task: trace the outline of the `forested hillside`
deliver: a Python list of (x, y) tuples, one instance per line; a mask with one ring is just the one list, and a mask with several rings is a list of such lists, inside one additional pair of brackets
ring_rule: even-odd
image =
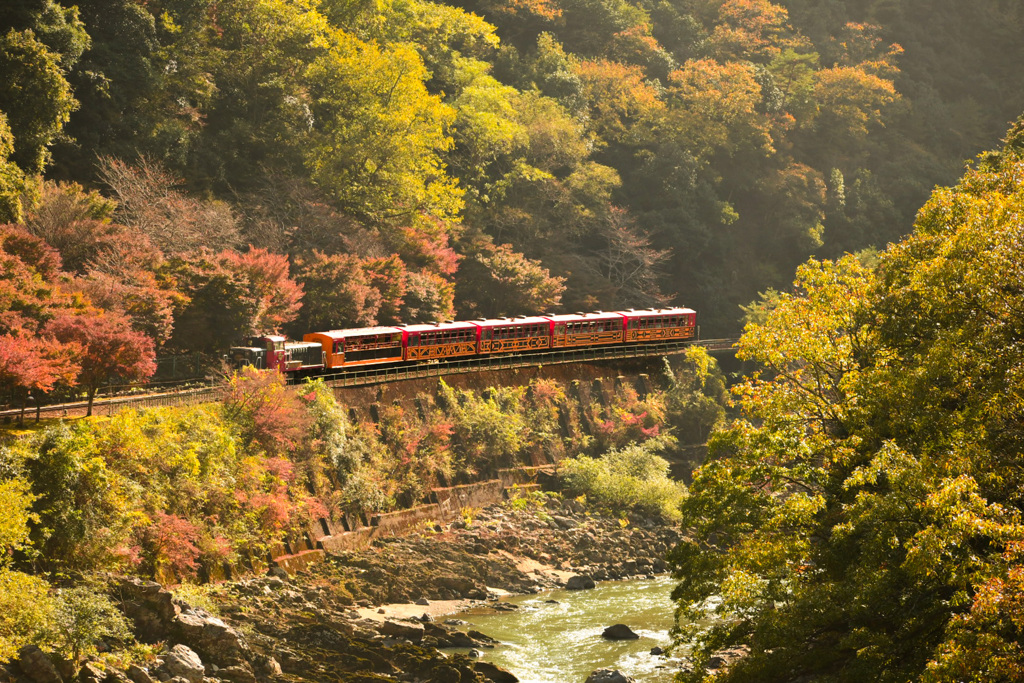
[[(3, 229), (4, 296), (0, 297), (0, 345), (20, 357), (34, 352), (33, 338), (87, 346), (98, 326), (147, 338), (129, 342), (142, 356), (113, 370), (144, 377), (152, 352), (219, 351), (246, 333), (507, 314), (680, 303), (699, 309), (704, 335), (736, 332), (741, 309), (759, 291), (788, 284), (795, 266), (812, 254), (830, 256), (899, 238), (934, 184), (954, 181), (965, 159), (992, 145), (1024, 104), (1020, 5), (997, 0), (853, 2), (819, 0), (473, 0), (456, 5), (414, 0), (351, 2), (344, 0), (82, 0), (74, 5), (45, 0), (19, 0), (0, 7), (0, 216)], [(48, 357), (35, 358), (46, 381), (19, 378), (20, 385), (35, 391), (75, 375), (51, 345)]]
[[(744, 414), (712, 435), (708, 462), (697, 471), (681, 511), (691, 535), (674, 553), (685, 636), (697, 637), (703, 658), (722, 646), (747, 644), (751, 653), (715, 681), (1018, 681), (1024, 671), (1022, 601), (1022, 399), (1021, 350), (1024, 285), (1021, 211), (1024, 200), (1024, 118), (1012, 130), (1004, 150), (983, 156), (955, 187), (936, 190), (919, 213), (914, 234), (881, 255), (875, 268), (850, 255), (836, 261), (810, 261), (799, 269), (793, 293), (779, 296), (745, 332), (740, 353), (767, 370), (736, 390)], [(721, 617), (706, 630), (708, 611)], [(700, 665), (687, 680), (705, 679)]]

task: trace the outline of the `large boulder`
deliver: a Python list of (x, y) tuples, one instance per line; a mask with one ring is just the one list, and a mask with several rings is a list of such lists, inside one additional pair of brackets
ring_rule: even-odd
[(107, 672), (91, 663), (86, 663), (81, 668), (78, 675), (78, 683), (101, 683), (107, 678)]
[(382, 635), (409, 640), (414, 643), (418, 643), (422, 640), (424, 633), (424, 627), (422, 623), (405, 622), (388, 619), (381, 623), (378, 627), (378, 632)]
[(22, 672), (34, 683), (63, 683), (62, 679), (51, 659), (36, 645), (27, 645), (18, 650), (18, 665)]
[(477, 646), (477, 642), (474, 640), (467, 634), (463, 632), (455, 630), (445, 636), (445, 646), (449, 647), (464, 648), (472, 648)]
[(595, 581), (589, 575), (574, 575), (567, 580), (565, 587), (568, 590), (579, 590), (592, 589), (596, 587)]
[(205, 676), (205, 667), (197, 653), (185, 645), (176, 644), (164, 658), (164, 667), (172, 676), (185, 678), (192, 683), (201, 683)]
[(587, 679), (585, 683), (635, 683), (635, 679), (629, 676), (624, 675), (618, 670), (601, 669), (593, 671)]
[(133, 577), (122, 580), (118, 586), (118, 591), (123, 611), (133, 622), (136, 636), (140, 641), (152, 643), (167, 639), (171, 623), (180, 610), (173, 602), (173, 595), (156, 582), (141, 580)]
[(190, 609), (174, 616), (172, 625), (176, 638), (201, 655), (204, 660), (216, 664), (220, 667), (228, 667), (248, 660), (252, 657), (248, 645), (239, 633), (221, 620), (206, 613)]
[(480, 662), (474, 662), (473, 667), (476, 672), (492, 683), (518, 683), (519, 679), (512, 673), (492, 663), (479, 661)]
[(639, 639), (639, 635), (627, 626), (623, 624), (616, 624), (606, 628), (602, 634), (604, 638), (612, 640), (624, 640)]
[(126, 672), (129, 679), (134, 683), (154, 683), (154, 679), (147, 670), (136, 664), (131, 664)]

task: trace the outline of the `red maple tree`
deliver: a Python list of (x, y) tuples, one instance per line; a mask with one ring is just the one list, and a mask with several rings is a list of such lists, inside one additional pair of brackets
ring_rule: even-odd
[(102, 313), (62, 314), (57, 316), (46, 325), (45, 332), (63, 343), (76, 343), (80, 348), (77, 359), (80, 365), (80, 372), (76, 383), (87, 392), (88, 404), (87, 415), (91, 415), (95, 395), (100, 386), (114, 378), (130, 381), (146, 380), (156, 372), (154, 343), (152, 339), (132, 328), (129, 319), (120, 313), (111, 311)]

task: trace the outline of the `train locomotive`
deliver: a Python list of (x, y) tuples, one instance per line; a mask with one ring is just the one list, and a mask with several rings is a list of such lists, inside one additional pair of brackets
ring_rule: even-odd
[(249, 338), (245, 346), (231, 347), (228, 360), (234, 368), (246, 365), (293, 374), (331, 373), (359, 367), (404, 363), (431, 363), (443, 360), (490, 356), (500, 354), (518, 354), (622, 344), (638, 344), (696, 339), (696, 312), (690, 308), (671, 308), (532, 316), (372, 327), (306, 333), (301, 341), (290, 341), (280, 335), (266, 335)]

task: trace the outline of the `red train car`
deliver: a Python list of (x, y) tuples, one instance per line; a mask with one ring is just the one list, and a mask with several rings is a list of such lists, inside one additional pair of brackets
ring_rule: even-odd
[(538, 351), (551, 348), (551, 335), (552, 323), (548, 318), (521, 316), (517, 318), (506, 318), (476, 321), (472, 323), (479, 328), (479, 354), (506, 353), (529, 351)]
[(618, 312), (595, 312), (547, 316), (545, 317), (552, 322), (551, 348), (568, 348), (622, 343), (625, 339), (625, 314)]
[(302, 338), (306, 342), (318, 342), (322, 347), (326, 368), (336, 369), (383, 363), (401, 362), (404, 358), (404, 331), (396, 327), (374, 327), (366, 328), (309, 333)]
[(476, 324), (468, 322), (444, 322), (442, 323), (408, 325), (402, 326), (406, 361), (425, 361), (474, 355), (478, 354), (479, 328)]
[(680, 340), (691, 339), (696, 335), (696, 312), (690, 308), (676, 308), (633, 310), (625, 312), (625, 342), (630, 343), (639, 343), (655, 341)]

